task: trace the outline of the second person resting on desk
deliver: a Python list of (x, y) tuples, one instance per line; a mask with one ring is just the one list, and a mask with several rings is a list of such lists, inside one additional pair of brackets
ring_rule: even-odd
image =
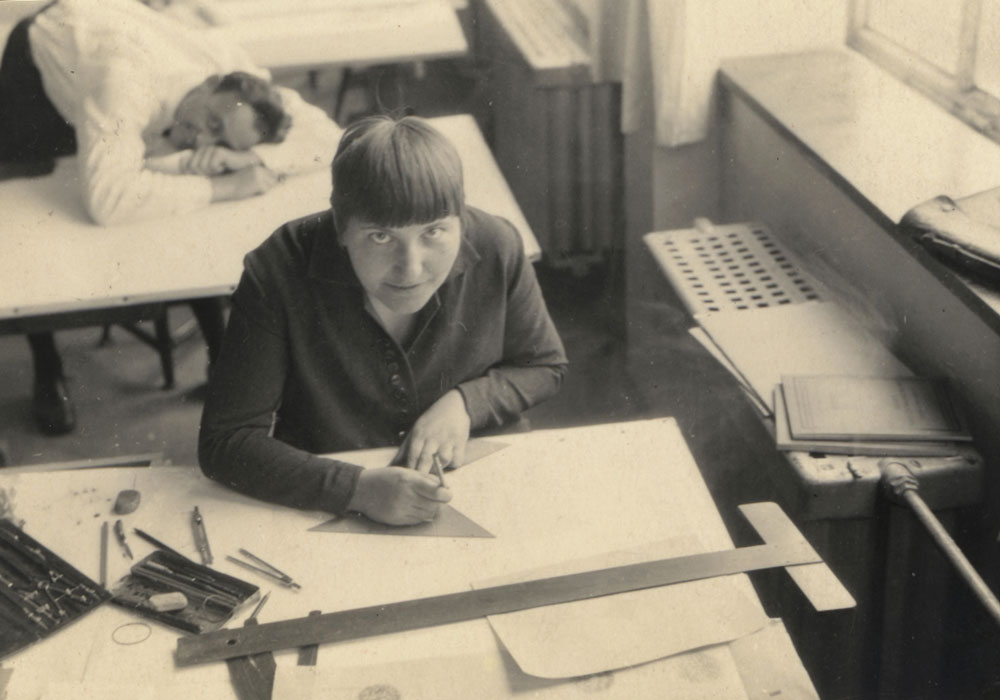
[[(519, 235), (508, 221), (465, 205), (461, 159), (449, 140), (419, 118), (372, 117), (353, 124), (344, 134), (334, 159), (332, 209), (286, 224), (246, 257), (219, 360), (212, 374), (199, 437), (199, 460), (206, 475), (254, 497), (294, 507), (341, 513), (356, 511), (387, 524), (410, 524), (432, 519), (450, 495), (429, 472), (435, 456), (451, 467), (461, 466), (469, 434), (516, 421), (522, 412), (556, 393), (568, 363)], [(319, 456), (325, 453), (402, 444), (398, 467), (370, 470)]]

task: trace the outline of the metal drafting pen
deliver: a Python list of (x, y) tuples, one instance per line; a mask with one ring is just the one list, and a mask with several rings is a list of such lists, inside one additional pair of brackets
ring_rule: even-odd
[(107, 566), (108, 544), (109, 529), (107, 521), (103, 521), (101, 526), (100, 537), (100, 584), (103, 588), (107, 586)]
[(269, 598), (270, 592), (267, 592), (260, 600), (249, 617), (251, 619), (256, 619), (259, 613)]
[(212, 563), (213, 559), (203, 519), (198, 507), (195, 506), (192, 512), (192, 525), (195, 543), (201, 557), (203, 564), (208, 565)]
[(242, 549), (241, 548), (240, 552), (261, 563), (268, 568), (262, 568), (228, 555), (226, 557), (227, 560), (242, 567), (268, 577), (276, 581), (285, 586), (295, 589), (301, 589), (301, 586), (289, 576), (267, 563)]
[(151, 544), (157, 548), (183, 558), (188, 559), (187, 557), (146, 532), (138, 528), (134, 528), (133, 531), (137, 536)]
[(134, 559), (131, 549), (127, 543), (122, 521), (121, 518), (115, 521), (113, 528), (116, 536), (116, 537), (126, 556), (130, 559)]

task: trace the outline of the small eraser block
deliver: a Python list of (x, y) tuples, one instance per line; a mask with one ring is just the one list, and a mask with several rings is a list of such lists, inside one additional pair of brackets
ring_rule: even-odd
[(154, 610), (160, 612), (168, 612), (180, 610), (186, 607), (188, 602), (186, 597), (182, 592), (173, 592), (152, 595), (148, 600), (150, 607)]
[(113, 506), (113, 513), (121, 515), (129, 514), (133, 512), (138, 508), (140, 500), (140, 495), (139, 491), (131, 489), (127, 489), (119, 492)]

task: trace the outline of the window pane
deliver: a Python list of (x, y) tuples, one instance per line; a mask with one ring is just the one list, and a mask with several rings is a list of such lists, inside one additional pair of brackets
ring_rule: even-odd
[(959, 54), (959, 39), (961, 27), (963, 0), (870, 0), (867, 26), (951, 74), (956, 73)]
[(1000, 0), (987, 0), (983, 2), (977, 49), (976, 67), (974, 81), (978, 87), (996, 97), (1000, 97)]

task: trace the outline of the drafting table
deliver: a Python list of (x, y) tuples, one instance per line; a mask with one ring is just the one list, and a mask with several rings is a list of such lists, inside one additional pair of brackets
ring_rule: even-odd
[[(441, 0), (300, 0), (294, 3), (272, 0), (205, 0), (214, 13), (208, 30), (222, 34), (243, 46), (258, 65), (280, 72), (296, 69), (315, 69), (332, 66), (411, 62), (460, 56), (468, 53), (468, 45), (456, 12), (462, 8), (461, 2)], [(43, 8), (49, 0), (19, 0), (0, 3), (0, 39), (5, 43), (8, 32), (18, 20)]]
[[(25, 531), (92, 578), (98, 578), (99, 530), (119, 489), (136, 487), (143, 495), (138, 511), (123, 518), (137, 560), (151, 549), (131, 531), (138, 526), (191, 558), (197, 558), (188, 521), (195, 504), (202, 512), (218, 569), (259, 585), (271, 594), (258, 619), (263, 623), (304, 616), (313, 609), (327, 612), (464, 590), (474, 581), (567, 560), (683, 536), (697, 536), (704, 551), (730, 549), (733, 544), (673, 418), (493, 436), (506, 447), (447, 475), (454, 506), (495, 534), (495, 538), (425, 538), (307, 531), (330, 516), (270, 506), (236, 494), (207, 479), (194, 466), (75, 470), (57, 473), (0, 474), (0, 488), (13, 489), (15, 517), (26, 519)], [(12, 670), (8, 697), (197, 698), (233, 697), (225, 664), (210, 663), (176, 669), (172, 660), (179, 632), (154, 624), (148, 641), (123, 647), (110, 640), (118, 626), (143, 619), (107, 604), (57, 634), (2, 661), (2, 668)], [(776, 641), (734, 651), (739, 641), (687, 652), (683, 669), (699, 692), (685, 697), (718, 698), (818, 697), (778, 621)], [(361, 665), (389, 672), (415, 662), (452, 669), (461, 658), (498, 658), (500, 648), (485, 619), (476, 620), (319, 647), (316, 674), (332, 674)], [(287, 573), (303, 586), (299, 592), (275, 585), (224, 560), (243, 546)], [(511, 669), (511, 698), (532, 687), (531, 698), (576, 697), (578, 680), (540, 682)], [(108, 581), (116, 581), (130, 566), (112, 539)], [(296, 652), (276, 652), (278, 678), (296, 672)], [(385, 464), (392, 448), (351, 454), (358, 463)], [(759, 605), (748, 579), (740, 573), (733, 584)], [(657, 697), (664, 687), (661, 675), (655, 690), (635, 692), (627, 697)], [(619, 690), (632, 670), (610, 672)], [(228, 626), (240, 627), (244, 613)], [(659, 660), (638, 669), (656, 669)]]
[[(78, 192), (74, 159), (61, 161), (52, 175), (35, 179), (19, 179), (0, 182), (0, 211), (4, 212), (3, 234), (0, 238), (0, 332), (17, 332), (66, 326), (68, 313), (92, 316), (85, 325), (102, 323), (102, 318), (126, 307), (229, 294), (240, 278), (243, 257), (283, 223), (328, 207), (331, 188), (328, 170), (291, 178), (261, 197), (215, 204), (191, 214), (132, 224), (98, 227), (88, 219)], [(463, 159), (468, 202), (509, 219), (522, 235), (527, 256), (537, 260), (541, 251), (471, 115), (454, 115), (430, 120), (454, 142)]]
[(220, 32), (245, 48), (258, 64), (273, 70), (306, 69), (334, 65), (407, 62), (459, 56), (467, 52), (468, 46), (454, 6), (444, 0), (308, 0), (291, 4), (277, 0), (216, 0), (211, 5), (219, 14), (218, 25), (210, 30)]

